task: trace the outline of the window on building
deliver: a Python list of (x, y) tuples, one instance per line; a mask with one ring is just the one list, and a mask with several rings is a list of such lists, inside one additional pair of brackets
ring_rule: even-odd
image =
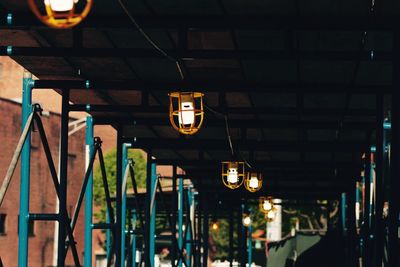
[(5, 235), (6, 233), (6, 214), (0, 214), (0, 235)]
[[(28, 236), (31, 237), (35, 236), (35, 225), (34, 221), (30, 220), (28, 223)], [(19, 231), (19, 214), (18, 216), (18, 233)]]

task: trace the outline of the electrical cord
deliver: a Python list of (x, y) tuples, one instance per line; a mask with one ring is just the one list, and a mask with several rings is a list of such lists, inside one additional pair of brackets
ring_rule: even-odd
[[(122, 0), (118, 0), (118, 2), (121, 7), (132, 23), (139, 32), (151, 46), (169, 60), (175, 63), (177, 69), (181, 79), (184, 80), (185, 78), (181, 65), (178, 59), (170, 55), (161, 48), (148, 34), (144, 31), (130, 12), (127, 7)], [(203, 104), (206, 108), (216, 115), (223, 117), (225, 122), (225, 128), (232, 156), (234, 156), (234, 149), (232, 139), (230, 133), (229, 127), (228, 116), (217, 111), (208, 106), (209, 105)], [(240, 156), (245, 163), (249, 168), (253, 168), (252, 167), (239, 151)]]
[(137, 22), (126, 6), (123, 2), (122, 0), (118, 0), (118, 2), (121, 7), (130, 20), (139, 32), (152, 47), (159, 52), (165, 57), (171, 61), (175, 63), (177, 69), (181, 79), (184, 80), (185, 78), (181, 65), (178, 59), (170, 55), (161, 48), (141, 27)]

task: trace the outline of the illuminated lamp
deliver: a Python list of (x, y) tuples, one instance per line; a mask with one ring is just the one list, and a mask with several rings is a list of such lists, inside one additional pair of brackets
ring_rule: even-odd
[(272, 197), (261, 197), (259, 203), (259, 208), (262, 213), (266, 214), (271, 210), (274, 208), (273, 200)]
[(248, 172), (245, 179), (244, 184), (245, 188), (250, 192), (255, 192), (261, 189), (263, 180), (262, 175), (261, 173), (253, 172)]
[(273, 207), (273, 208), (268, 211), (265, 215), (265, 218), (267, 222), (271, 222), (275, 219), (277, 210), (275, 210), (277, 209)]
[(70, 28), (75, 26), (85, 19), (89, 13), (91, 9), (93, 4), (93, 0), (28, 0), (29, 7), (37, 18), (42, 22), (47, 25), (54, 28)]
[(204, 115), (203, 106), (203, 94), (199, 92), (173, 92), (169, 94), (170, 98), (170, 104), (169, 115), (170, 121), (174, 129), (178, 131), (182, 134), (189, 135), (193, 135), (200, 129), (203, 122)]
[(214, 231), (218, 231), (219, 229), (219, 224), (217, 220), (214, 220), (211, 225), (211, 229)]
[(252, 222), (251, 218), (249, 214), (244, 214), (243, 217), (242, 222), (245, 227), (249, 227), (250, 226)]
[(222, 164), (221, 173), (221, 177), (224, 185), (229, 188), (232, 189), (236, 189), (242, 185), (244, 180), (245, 174), (245, 166), (244, 162), (230, 161), (231, 162), (226, 161), (221, 163)]

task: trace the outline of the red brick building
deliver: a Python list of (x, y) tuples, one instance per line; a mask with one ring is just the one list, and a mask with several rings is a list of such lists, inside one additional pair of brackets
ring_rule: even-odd
[[(30, 199), (30, 211), (34, 213), (54, 213), (56, 209), (56, 195), (38, 132), (33, 132), (32, 137), (31, 168)], [(19, 202), (19, 190), (20, 176), (18, 167), (0, 210), (3, 217), (0, 236), (0, 253), (4, 266), (10, 267), (17, 266), (18, 250), (18, 224)], [(0, 99), (0, 176), (2, 181), (9, 165), (21, 131), (21, 104), (8, 99)], [(31, 236), (29, 240), (29, 266), (53, 266), (53, 255), (55, 231), (55, 222), (35, 221), (31, 227)], [(68, 187), (68, 212), (72, 213), (80, 190), (85, 170), (85, 142), (85, 131), (80, 131), (71, 136), (69, 144)], [(58, 114), (49, 112), (41, 117), (44, 125), (55, 165), (58, 161), (58, 148), (60, 125), (60, 118)], [(77, 224), (75, 237), (79, 254), (83, 258), (83, 212)], [(69, 255), (66, 264), (73, 264), (71, 255)]]

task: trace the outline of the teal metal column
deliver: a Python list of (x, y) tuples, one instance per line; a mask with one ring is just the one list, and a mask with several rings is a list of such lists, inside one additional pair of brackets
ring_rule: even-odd
[(131, 249), (132, 257), (132, 267), (136, 267), (136, 234), (134, 233), (136, 230), (136, 226), (137, 216), (136, 211), (134, 208), (132, 211), (132, 219), (131, 217), (132, 228), (133, 232), (131, 236), (132, 236), (132, 245)]
[(345, 235), (347, 234), (346, 219), (346, 193), (342, 193), (341, 198), (341, 221), (342, 225), (343, 235)]
[(132, 145), (125, 143), (123, 144), (122, 155), (122, 165), (121, 167), (122, 169), (123, 185), (122, 190), (123, 188), (122, 197), (122, 205), (121, 226), (121, 267), (125, 267), (125, 256), (126, 230), (126, 212), (127, 190), (127, 180), (124, 178), (127, 178), (126, 173), (125, 175), (126, 168), (128, 165), (128, 148)]
[(187, 216), (191, 219), (189, 224), (187, 226), (188, 228), (186, 232), (186, 248), (187, 262), (186, 260), (187, 266), (191, 266), (192, 247), (191, 243), (192, 235), (192, 215), (193, 197), (193, 193), (189, 187), (187, 190), (188, 207), (188, 212)]
[[(251, 267), (252, 263), (252, 219), (251, 222), (248, 228), (248, 267)], [(252, 217), (252, 212), (253, 211), (249, 210), (249, 215), (251, 219)]]
[[(92, 170), (89, 177), (86, 188), (85, 197), (85, 211), (84, 246), (84, 267), (92, 267), (92, 227), (93, 205), (92, 201), (93, 197), (93, 170)], [(94, 152), (93, 119), (91, 116), (87, 116), (86, 121), (86, 162), (85, 166), (87, 171), (90, 159)]]
[[(150, 267), (154, 267), (155, 266), (154, 262), (155, 254), (155, 233), (156, 213), (156, 202), (155, 197), (153, 201), (153, 205), (151, 208), (150, 212), (149, 243), (149, 251)], [(157, 187), (156, 183), (157, 181), (156, 164), (152, 162), (151, 167), (151, 189), (150, 187), (151, 196), (153, 196)]]
[[(30, 177), (30, 160), (31, 140), (31, 136), (32, 135), (28, 134), (23, 147), (21, 154), (20, 194), (20, 203), (19, 226), (19, 233), (18, 246), (18, 267), (27, 267), (28, 257), (28, 230), (29, 208), (29, 199)], [(25, 126), (29, 116), (32, 111), (32, 87), (34, 82), (30, 73), (24, 72), (23, 82), (22, 103), (22, 130)]]
[[(183, 247), (183, 201), (184, 193), (183, 178), (180, 177), (179, 179), (178, 190), (178, 244), (179, 248), (177, 248), (181, 251)], [(182, 267), (182, 261), (180, 258), (177, 266)]]
[[(111, 247), (111, 230), (108, 228), (107, 227), (106, 234), (106, 252), (107, 260), (110, 259)], [(110, 224), (112, 220), (111, 221), (110, 215), (107, 208), (106, 213), (106, 223), (109, 224)]]

